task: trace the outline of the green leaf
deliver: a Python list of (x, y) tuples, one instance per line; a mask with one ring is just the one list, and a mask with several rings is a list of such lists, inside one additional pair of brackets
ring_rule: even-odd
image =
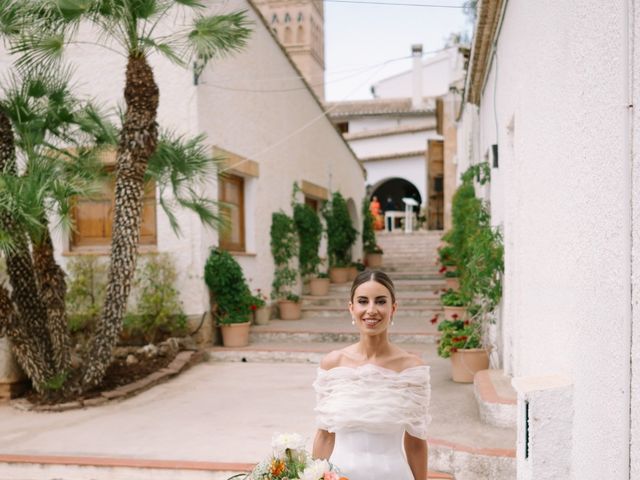
[(239, 51), (246, 46), (251, 33), (249, 26), (253, 23), (247, 20), (246, 11), (240, 11), (230, 14), (211, 16), (200, 16), (196, 18), (193, 29), (187, 36), (191, 56), (206, 64), (209, 60), (235, 51)]
[(56, 4), (58, 9), (66, 21), (72, 21), (77, 19), (89, 10), (93, 3), (93, 0), (56, 0)]

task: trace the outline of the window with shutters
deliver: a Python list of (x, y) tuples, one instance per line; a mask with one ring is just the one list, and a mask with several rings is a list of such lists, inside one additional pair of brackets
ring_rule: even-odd
[(219, 200), (221, 203), (220, 210), (222, 215), (226, 220), (226, 224), (219, 230), (219, 244), (220, 248), (230, 251), (245, 252), (245, 230), (244, 207), (244, 181), (243, 177), (227, 174), (220, 178), (219, 183)]
[[(85, 197), (78, 197), (73, 201), (72, 215), (75, 225), (70, 244), (71, 250), (94, 249), (107, 249), (111, 243), (115, 199), (114, 195), (115, 187), (115, 176), (111, 177), (103, 182), (102, 189), (100, 193), (89, 198)], [(156, 191), (154, 182), (149, 182), (145, 187), (142, 209), (142, 219), (140, 235), (140, 245), (155, 245), (157, 241), (156, 218)]]

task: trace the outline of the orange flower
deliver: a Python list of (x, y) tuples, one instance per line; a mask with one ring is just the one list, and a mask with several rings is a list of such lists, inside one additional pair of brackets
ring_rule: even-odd
[(271, 462), (271, 466), (270, 473), (273, 475), (280, 475), (284, 472), (285, 468), (285, 464), (284, 462), (280, 460), (275, 459)]

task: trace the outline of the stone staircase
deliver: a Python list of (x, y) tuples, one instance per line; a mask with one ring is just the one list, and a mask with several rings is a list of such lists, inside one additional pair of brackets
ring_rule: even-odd
[[(440, 232), (415, 232), (411, 234), (397, 233), (378, 233), (378, 243), (384, 251), (382, 270), (388, 273), (394, 282), (399, 306), (394, 325), (390, 329), (390, 339), (406, 350), (421, 356), (432, 368), (432, 422), (429, 443), (429, 456), (430, 478), (437, 478), (436, 473), (451, 475), (457, 480), (506, 479), (515, 478), (515, 428), (485, 424), (480, 416), (476, 399), (486, 398), (474, 394), (474, 386), (451, 382), (449, 361), (437, 357), (438, 328), (429, 321), (435, 314), (441, 312), (439, 293), (446, 285), (436, 266), (437, 248), (441, 240)], [(303, 296), (303, 319), (296, 321), (272, 320), (269, 325), (253, 326), (249, 347), (233, 349), (214, 347), (210, 352), (212, 362), (304, 363), (316, 365), (327, 352), (346, 346), (358, 340), (358, 335), (351, 324), (347, 309), (350, 288), (349, 284), (331, 284), (329, 295), (323, 297)]]

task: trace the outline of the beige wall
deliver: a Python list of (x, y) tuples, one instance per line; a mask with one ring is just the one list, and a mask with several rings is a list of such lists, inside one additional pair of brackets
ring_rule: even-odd
[(446, 231), (452, 228), (451, 210), (452, 198), (457, 186), (457, 180), (456, 176), (458, 175), (456, 160), (457, 150), (457, 133), (456, 118), (459, 106), (459, 99), (457, 94), (450, 93), (443, 97), (443, 120), (442, 125), (444, 141), (444, 230)]

